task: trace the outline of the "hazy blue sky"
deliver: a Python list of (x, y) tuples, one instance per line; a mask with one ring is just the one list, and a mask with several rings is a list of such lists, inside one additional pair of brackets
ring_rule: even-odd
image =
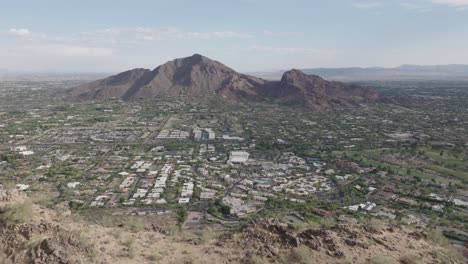
[(287, 0), (229, 0), (169, 0), (164, 1), (150, 0), (69, 0), (0, 0), (0, 69), (38, 71), (57, 71), (114, 72), (137, 67), (153, 68), (167, 60), (199, 53), (220, 61), (240, 71), (257, 71), (293, 68), (361, 66), (396, 66), (402, 64), (468, 64), (468, 0)]

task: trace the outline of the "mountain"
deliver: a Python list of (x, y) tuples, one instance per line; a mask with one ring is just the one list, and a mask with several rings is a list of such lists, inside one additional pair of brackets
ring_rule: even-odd
[(273, 99), (290, 105), (303, 106), (317, 110), (339, 106), (351, 106), (366, 102), (375, 101), (380, 97), (373, 89), (356, 85), (350, 85), (337, 82), (329, 82), (316, 75), (307, 75), (299, 70), (294, 69), (284, 73), (280, 81), (271, 81), (258, 88), (258, 92), (261, 98)]
[(145, 69), (135, 69), (120, 73), (114, 76), (77, 87), (72, 92), (77, 98), (82, 100), (93, 99), (106, 99), (114, 97), (129, 100), (141, 98), (145, 98), (169, 96), (178, 96), (183, 95), (191, 97), (196, 96), (206, 96), (212, 94), (218, 94), (228, 97), (237, 97), (237, 94), (248, 96), (254, 87), (261, 85), (266, 81), (258, 78), (238, 73), (226, 66), (218, 62), (197, 54), (186, 58), (177, 59), (168, 62), (158, 67), (152, 71)]
[(304, 69), (303, 71), (308, 74), (318, 74), (327, 78), (338, 80), (356, 81), (363, 80), (361, 81), (370, 80), (468, 80), (468, 65), (435, 65), (431, 66), (409, 65), (403, 65), (393, 68), (381, 68), (377, 67), (369, 68), (349, 68), (327, 69), (322, 68), (314, 69)]
[[(343, 68), (320, 68), (300, 69), (307, 74), (318, 75), (330, 80), (345, 81), (380, 81), (403, 80), (403, 81), (416, 80), (428, 81), (435, 80), (468, 81), (468, 65), (452, 64), (454, 65), (430, 65), (426, 66), (422, 65), (403, 65), (393, 68), (374, 67), (364, 68), (357, 67)], [(251, 73), (255, 76), (272, 80), (277, 80), (281, 78), (283, 71), (276, 72), (265, 72)]]
[(277, 101), (291, 105), (308, 107), (314, 109), (321, 109), (331, 107), (336, 105), (349, 106), (378, 99), (377, 93), (371, 89), (358, 86), (326, 81), (318, 76), (307, 75), (298, 70), (292, 70), (285, 73), (280, 81), (269, 81), (237, 72), (221, 63), (198, 54), (189, 57), (172, 60), (152, 70), (144, 69), (133, 69), (107, 78), (82, 85), (69, 91), (73, 99), (82, 100), (94, 100), (114, 98), (119, 98), (125, 100), (136, 100), (142, 98), (185, 96), (189, 98), (217, 95), (232, 100), (265, 101)]

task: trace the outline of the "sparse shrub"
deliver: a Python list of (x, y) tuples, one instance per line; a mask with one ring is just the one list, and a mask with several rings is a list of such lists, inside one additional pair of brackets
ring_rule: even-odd
[(117, 240), (118, 238), (119, 240), (122, 234), (122, 232), (120, 230), (116, 229), (112, 229), (109, 233), (113, 238)]
[(335, 219), (331, 217), (327, 218), (324, 218), (320, 220), (320, 225), (325, 228), (329, 228), (333, 227), (337, 224)]
[(45, 238), (43, 237), (33, 237), (25, 243), (24, 246), (25, 249), (31, 249), (35, 247), (41, 243)]
[(175, 225), (171, 225), (169, 226), (164, 228), (164, 232), (165, 231), (167, 235), (172, 236), (180, 235), (181, 233), (182, 232), (180, 227)]
[(59, 236), (64, 236), (63, 240), (68, 240), (70, 244), (71, 245), (82, 250), (86, 253), (89, 258), (94, 259), (97, 255), (96, 245), (91, 241), (89, 237), (85, 235), (85, 231), (77, 229), (78, 230), (73, 230), (72, 229), (71, 234), (63, 233), (59, 234)]
[(393, 261), (392, 260), (392, 259), (386, 256), (382, 255), (377, 255), (373, 257), (367, 262), (370, 264), (392, 264), (397, 262)]
[(319, 226), (321, 225), (317, 222), (313, 221), (309, 222), (297, 222), (293, 223), (292, 227), (298, 232), (301, 232), (307, 229), (313, 229), (321, 227)]
[(244, 264), (262, 264), (269, 263), (266, 259), (261, 256), (257, 255), (246, 255), (241, 259), (241, 263)]
[(145, 229), (145, 221), (143, 218), (133, 217), (131, 218), (133, 219), (128, 219), (128, 221), (126, 221), (126, 225), (131, 229), (129, 230), (136, 232), (141, 231)]
[(209, 229), (203, 231), (200, 238), (202, 242), (202, 243), (207, 244), (211, 243), (217, 239), (218, 235), (217, 233)]
[(283, 260), (282, 262), (285, 263), (291, 263), (306, 264), (311, 262), (311, 252), (309, 248), (305, 246), (299, 246), (299, 247), (292, 249), (290, 254), (286, 255)]
[(129, 238), (121, 242), (121, 243), (124, 247), (120, 253), (119, 254), (120, 257), (134, 258), (135, 256), (135, 249), (134, 242), (135, 242), (134, 238)]
[(132, 247), (135, 241), (133, 238), (131, 238), (124, 240), (122, 243), (123, 245), (129, 248)]
[(400, 262), (403, 264), (420, 264), (422, 263), (419, 256), (415, 255), (405, 255), (400, 258)]
[(184, 207), (182, 207), (177, 210), (177, 222), (180, 227), (183, 224), (187, 218), (188, 214), (186, 208)]
[(382, 220), (374, 218), (370, 218), (370, 219), (366, 221), (365, 225), (368, 231), (376, 233), (379, 232), (381, 232), (383, 228), (385, 223)]
[(157, 262), (159, 258), (159, 256), (155, 254), (154, 254), (147, 256), (146, 259), (151, 262)]
[(431, 253), (434, 258), (438, 260), (442, 263), (464, 263), (465, 259), (462, 254), (455, 249), (453, 248), (442, 248), (440, 249), (434, 249)]
[(232, 240), (235, 244), (239, 244), (242, 243), (243, 239), (243, 234), (241, 233), (234, 233), (232, 236)]
[(440, 230), (434, 229), (430, 229), (427, 231), (428, 235), (428, 239), (432, 242), (438, 245), (444, 245), (442, 246), (448, 245), (448, 241), (447, 239)]
[(8, 224), (23, 223), (28, 221), (31, 220), (32, 216), (32, 202), (30, 201), (24, 201), (24, 202), (11, 205), (3, 209), (0, 213), (0, 219), (4, 222)]

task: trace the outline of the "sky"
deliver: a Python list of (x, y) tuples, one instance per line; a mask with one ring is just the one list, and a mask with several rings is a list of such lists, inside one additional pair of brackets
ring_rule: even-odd
[(198, 53), (221, 62), (241, 72), (268, 71), (296, 68), (371, 66), (393, 67), (403, 64), (433, 65), (438, 64), (468, 64), (468, 0), (282, 0), (90, 0), (0, 0), (0, 71), (67, 72), (117, 72), (135, 68), (147, 68), (152, 69), (169, 60)]

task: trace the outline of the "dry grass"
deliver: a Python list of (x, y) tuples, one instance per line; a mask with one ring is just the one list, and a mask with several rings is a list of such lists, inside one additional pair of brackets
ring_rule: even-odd
[(427, 229), (428, 238), (431, 242), (437, 245), (446, 246), (448, 245), (448, 241), (447, 239), (440, 230), (434, 229), (429, 229), (428, 231)]
[(41, 243), (46, 237), (44, 236), (33, 236), (35, 237), (31, 237), (24, 245), (24, 248), (28, 250), (32, 249)]
[(327, 218), (324, 218), (320, 220), (320, 225), (325, 228), (330, 228), (336, 226), (337, 223), (335, 219), (331, 217)]
[(215, 242), (219, 236), (220, 235), (216, 232), (210, 229), (209, 229), (202, 231), (200, 238), (202, 243), (205, 244), (211, 244)]
[(401, 257), (400, 259), (400, 263), (405, 264), (422, 264), (421, 258), (419, 256), (412, 254), (410, 255), (406, 255)]
[(304, 231), (308, 229), (315, 229), (320, 227), (320, 224), (317, 222), (296, 222), (291, 226), (293, 227), (295, 231), (300, 232)]
[(463, 263), (466, 261), (462, 254), (455, 249), (453, 248), (442, 248), (440, 249), (436, 249), (431, 251), (432, 256), (438, 260), (442, 263)]
[(379, 219), (374, 218), (370, 218), (370, 219), (366, 221), (365, 225), (366, 229), (370, 232), (377, 233), (381, 232), (385, 224), (385, 222)]
[(290, 254), (283, 257), (282, 259), (282, 263), (291, 263), (306, 264), (310, 263), (312, 255), (311, 251), (308, 247), (304, 246), (299, 246), (299, 247), (292, 249)]
[[(68, 239), (71, 245), (82, 250), (86, 253), (88, 258), (94, 259), (97, 255), (96, 245), (94, 244), (92, 240), (87, 233), (87, 230), (82, 228), (76, 228), (78, 229), (71, 230)], [(58, 234), (63, 236), (67, 236), (69, 234), (63, 233), (65, 234)]]
[(0, 213), (0, 220), (8, 224), (24, 223), (30, 221), (32, 218), (32, 202), (28, 200), (27, 200), (23, 202), (10, 205), (2, 210)]
[(261, 256), (257, 255), (247, 255), (242, 258), (240, 263), (245, 264), (264, 264), (269, 263), (268, 260)]
[(392, 264), (397, 263), (390, 258), (384, 255), (375, 255), (377, 256), (373, 256), (368, 262), (370, 264)]

